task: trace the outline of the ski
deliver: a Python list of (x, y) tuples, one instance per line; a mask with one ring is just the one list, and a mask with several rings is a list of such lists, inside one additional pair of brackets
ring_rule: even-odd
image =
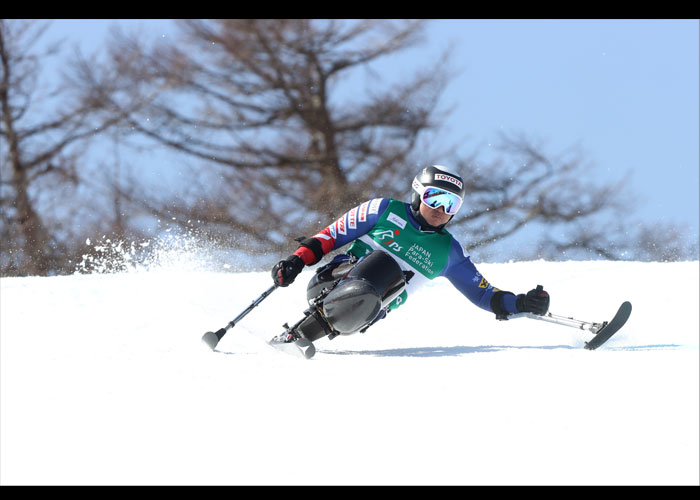
[(618, 331), (624, 326), (631, 314), (632, 307), (630, 302), (624, 301), (613, 318), (610, 322), (604, 322), (593, 338), (584, 345), (585, 349), (593, 350), (598, 348), (606, 342)]
[(311, 359), (315, 354), (316, 350), (314, 344), (306, 338), (301, 338), (290, 342), (284, 342), (273, 339), (269, 341), (269, 345), (281, 351), (289, 354), (307, 359)]

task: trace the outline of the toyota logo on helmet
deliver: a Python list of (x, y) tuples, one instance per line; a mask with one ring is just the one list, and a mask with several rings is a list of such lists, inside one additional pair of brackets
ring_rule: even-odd
[(465, 195), (465, 189), (464, 182), (460, 175), (444, 166), (438, 165), (432, 165), (422, 169), (420, 173), (415, 176), (412, 183), (411, 206), (414, 211), (418, 211), (421, 203), (422, 202), (432, 208), (444, 207), (446, 213), (453, 215), (459, 210)]

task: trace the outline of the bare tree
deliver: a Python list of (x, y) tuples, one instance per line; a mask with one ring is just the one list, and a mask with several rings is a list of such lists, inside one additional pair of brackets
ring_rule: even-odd
[(2, 230), (3, 252), (10, 254), (14, 251), (16, 255), (7, 264), (17, 268), (21, 265), (14, 260), (21, 257), (21, 247), (10, 244), (22, 239), (25, 243), (24, 248), (29, 259), (29, 270), (36, 274), (45, 269), (49, 236), (29, 196), (29, 186), (32, 179), (32, 172), (36, 169), (35, 176), (51, 171), (54, 166), (49, 162), (44, 163), (43, 170), (37, 170), (38, 161), (27, 161), (22, 158), (21, 142), (26, 137), (31, 136), (31, 131), (23, 133), (17, 129), (17, 122), (25, 114), (31, 91), (27, 87), (34, 83), (31, 78), (35, 70), (35, 61), (20, 49), (22, 40), (28, 40), (27, 47), (41, 35), (41, 30), (31, 32), (28, 25), (20, 26), (17, 32), (13, 32), (7, 20), (0, 20), (0, 60), (2, 64), (2, 79), (0, 83), (0, 103), (2, 114), (3, 159), (0, 180), (2, 184)]
[(258, 249), (286, 246), (296, 236), (309, 233), (350, 206), (380, 193), (403, 196), (406, 186), (394, 187), (392, 182), (401, 171), (414, 171), (417, 163), (410, 160), (420, 135), (436, 126), (436, 104), (448, 77), (442, 60), (386, 85), (376, 75), (367, 91), (339, 90), (343, 78), (383, 57), (390, 56), (421, 40), (422, 21), (222, 20), (213, 21), (191, 20), (180, 23), (187, 42), (177, 45), (159, 45), (148, 51), (140, 40), (117, 33), (111, 46), (110, 65), (100, 73), (93, 64), (83, 64), (79, 79), (105, 110), (134, 110), (127, 116), (128, 129), (189, 157), (197, 169), (189, 185), (192, 191), (178, 200), (160, 200), (151, 192), (124, 194), (150, 212), (177, 216), (183, 220), (195, 218), (215, 233), (237, 235), (236, 242)]
[(57, 54), (59, 45), (54, 45), (43, 51), (34, 48), (48, 25), (32, 21), (0, 20), (0, 62), (2, 66), (0, 77), (1, 148), (0, 179), (0, 194), (2, 249), (0, 268), (3, 274), (45, 274), (64, 269), (66, 256), (70, 243), (65, 235), (71, 232), (72, 221), (50, 218), (49, 211), (61, 212), (68, 208), (55, 205), (62, 189), (79, 185), (78, 164), (86, 143), (114, 123), (114, 116), (102, 121), (92, 120), (91, 103), (70, 98), (64, 86), (48, 82), (42, 78), (42, 65), (49, 57)]
[(697, 229), (693, 232), (690, 228), (670, 222), (661, 222), (657, 221), (650, 224), (640, 224), (631, 231), (632, 235), (631, 241), (624, 246), (622, 251), (625, 258), (643, 261), (658, 261), (663, 262), (683, 260), (699, 260), (699, 243)]
[[(526, 226), (531, 229), (538, 225), (549, 228), (536, 245), (538, 257), (556, 257), (550, 249), (555, 248), (560, 252), (573, 248), (586, 252), (597, 252), (611, 259), (612, 255), (605, 253), (605, 242), (609, 240), (600, 224), (588, 224), (584, 232), (570, 231), (572, 227), (579, 227), (605, 215), (620, 213), (631, 202), (623, 187), (622, 180), (615, 184), (596, 184), (589, 174), (591, 166), (586, 164), (584, 156), (576, 148), (558, 156), (549, 155), (543, 146), (523, 135), (501, 135), (495, 147), (499, 157), (484, 163), (480, 161), (478, 152), (458, 163), (466, 180), (468, 193), (465, 209), (467, 213), (454, 221), (453, 227), (466, 235), (466, 245), (470, 251), (477, 251), (514, 235)], [(533, 257), (535, 252), (521, 251), (521, 256)], [(569, 233), (560, 229), (568, 227)]]
[[(419, 166), (448, 157), (446, 151), (423, 151), (422, 138), (437, 129), (442, 117), (437, 105), (450, 76), (447, 53), (428, 67), (412, 67), (412, 75), (382, 75), (372, 71), (373, 62), (399, 54), (422, 40), (423, 21), (260, 20), (182, 20), (178, 44), (147, 45), (141, 38), (114, 32), (106, 64), (79, 60), (73, 83), (107, 117), (121, 117), (121, 130), (175, 153), (190, 166), (180, 173), (185, 189), (177, 195), (150, 187), (115, 188), (118, 198), (135, 210), (197, 226), (230, 246), (278, 254), (293, 244), (294, 237), (311, 234), (360, 201), (377, 196), (407, 197), (411, 178)], [(527, 228), (546, 228), (531, 249), (522, 249), (518, 256), (556, 259), (571, 256), (622, 259), (641, 237), (613, 235), (610, 226), (626, 218), (630, 201), (622, 179), (614, 185), (596, 183), (582, 154), (575, 151), (553, 157), (542, 146), (522, 136), (502, 136), (496, 159), (481, 162), (479, 152), (449, 160), (463, 172), (469, 191), (465, 209), (449, 228), (465, 242), (469, 251), (486, 255), (499, 243)], [(358, 78), (363, 69), (369, 77), (365, 87)], [(143, 168), (148, 168), (148, 154), (143, 155)]]
[(548, 153), (545, 146), (526, 136), (501, 134), (494, 148), (498, 158), (487, 161), (480, 160), (478, 151), (458, 162), (467, 183), (468, 193), (463, 212), (451, 225), (451, 230), (462, 234), (467, 250), (483, 258), (494, 258), (499, 245), (494, 245), (527, 232), (529, 244), (510, 253), (510, 257), (523, 260), (540, 259), (554, 260), (585, 259), (660, 261), (695, 259), (698, 253), (698, 234), (669, 222), (654, 221), (634, 222), (633, 217), (636, 201), (626, 186), (633, 172), (623, 172), (617, 182), (596, 182), (595, 166), (586, 162), (585, 154), (576, 147), (557, 155)]

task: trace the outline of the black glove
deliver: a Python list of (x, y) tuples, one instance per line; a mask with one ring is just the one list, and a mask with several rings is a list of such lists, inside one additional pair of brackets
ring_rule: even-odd
[(285, 260), (280, 261), (273, 267), (271, 272), (274, 283), (279, 286), (285, 287), (291, 284), (299, 273), (301, 272), (305, 265), (302, 259), (296, 255), (291, 255)]
[(520, 294), (516, 300), (516, 307), (519, 312), (530, 312), (539, 315), (545, 315), (548, 311), (550, 299), (549, 295), (540, 284), (537, 288), (530, 291), (526, 295)]

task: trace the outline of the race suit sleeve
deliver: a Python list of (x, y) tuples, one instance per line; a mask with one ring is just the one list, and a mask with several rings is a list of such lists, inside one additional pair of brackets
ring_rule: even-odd
[(320, 261), (322, 257), (332, 251), (342, 247), (367, 233), (377, 222), (389, 204), (390, 198), (379, 198), (369, 200), (353, 208), (312, 237), (304, 239), (294, 254), (300, 257), (306, 265), (313, 265)]
[[(509, 292), (504, 292), (492, 286), (481, 274), (472, 262), (469, 256), (463, 251), (459, 242), (453, 239), (448, 261), (442, 273), (461, 293), (477, 306), (487, 311), (497, 313), (503, 312), (510, 314), (518, 312), (515, 304), (516, 296)], [(504, 310), (494, 310), (492, 301), (497, 294), (497, 300)]]

